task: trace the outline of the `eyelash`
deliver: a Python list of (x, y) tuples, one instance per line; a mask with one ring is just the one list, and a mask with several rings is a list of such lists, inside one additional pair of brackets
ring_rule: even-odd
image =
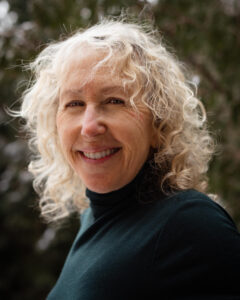
[(74, 100), (66, 104), (66, 107), (70, 107), (81, 106), (85, 105), (83, 103), (77, 100)]
[(120, 105), (118, 104), (124, 104), (125, 103), (124, 100), (117, 98), (109, 98), (108, 100), (107, 98), (107, 103), (116, 104)]
[[(110, 98), (106, 100), (107, 105), (109, 102), (109, 104), (118, 105), (124, 104), (125, 102), (124, 100), (117, 98)], [(80, 106), (84, 106), (84, 103), (78, 100), (74, 100), (66, 104), (66, 107), (73, 107)]]

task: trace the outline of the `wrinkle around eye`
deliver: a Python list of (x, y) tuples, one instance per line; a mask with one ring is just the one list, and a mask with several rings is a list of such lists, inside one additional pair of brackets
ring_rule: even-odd
[(67, 108), (80, 107), (84, 106), (84, 102), (79, 100), (72, 100), (70, 101), (69, 101), (64, 105), (66, 109)]
[(117, 97), (111, 97), (107, 99), (106, 98), (106, 103), (110, 104), (119, 105), (123, 105), (125, 104), (125, 100), (122, 99)]

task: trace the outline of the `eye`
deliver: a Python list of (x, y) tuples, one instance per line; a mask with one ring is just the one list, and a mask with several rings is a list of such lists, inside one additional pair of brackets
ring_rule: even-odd
[(108, 98), (107, 101), (106, 99), (107, 103), (112, 104), (123, 104), (126, 102), (123, 100), (118, 98), (110, 97), (112, 98)]
[(73, 100), (69, 102), (66, 104), (66, 107), (73, 107), (80, 106), (84, 106), (84, 103), (82, 101), (78, 100)]

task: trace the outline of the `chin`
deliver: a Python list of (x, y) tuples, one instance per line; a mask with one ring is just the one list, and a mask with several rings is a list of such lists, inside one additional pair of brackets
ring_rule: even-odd
[(97, 193), (102, 194), (108, 193), (114, 191), (115, 189), (108, 187), (99, 186), (93, 185), (95, 186), (89, 185), (87, 185), (87, 188), (92, 191)]
[(121, 185), (110, 183), (112, 184), (106, 184), (106, 182), (102, 183), (102, 185), (99, 181), (97, 182), (85, 183), (86, 187), (90, 190), (94, 192), (102, 194), (107, 193), (120, 189), (123, 186), (119, 186)]

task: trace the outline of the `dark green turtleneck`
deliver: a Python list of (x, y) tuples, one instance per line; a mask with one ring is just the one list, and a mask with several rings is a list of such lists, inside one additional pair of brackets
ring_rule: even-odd
[(240, 287), (239, 283), (240, 265), (240, 236), (232, 220), (224, 210), (206, 196), (194, 190), (180, 192), (168, 197), (164, 196), (155, 188), (145, 188), (146, 170), (143, 169), (133, 182), (119, 190), (106, 194), (100, 194), (87, 190), (86, 193), (90, 200), (90, 206), (81, 217), (81, 228), (72, 246), (60, 276), (55, 286), (49, 295), (47, 300), (87, 300), (184, 299), (200, 299), (204, 300), (213, 299), (240, 299)]

